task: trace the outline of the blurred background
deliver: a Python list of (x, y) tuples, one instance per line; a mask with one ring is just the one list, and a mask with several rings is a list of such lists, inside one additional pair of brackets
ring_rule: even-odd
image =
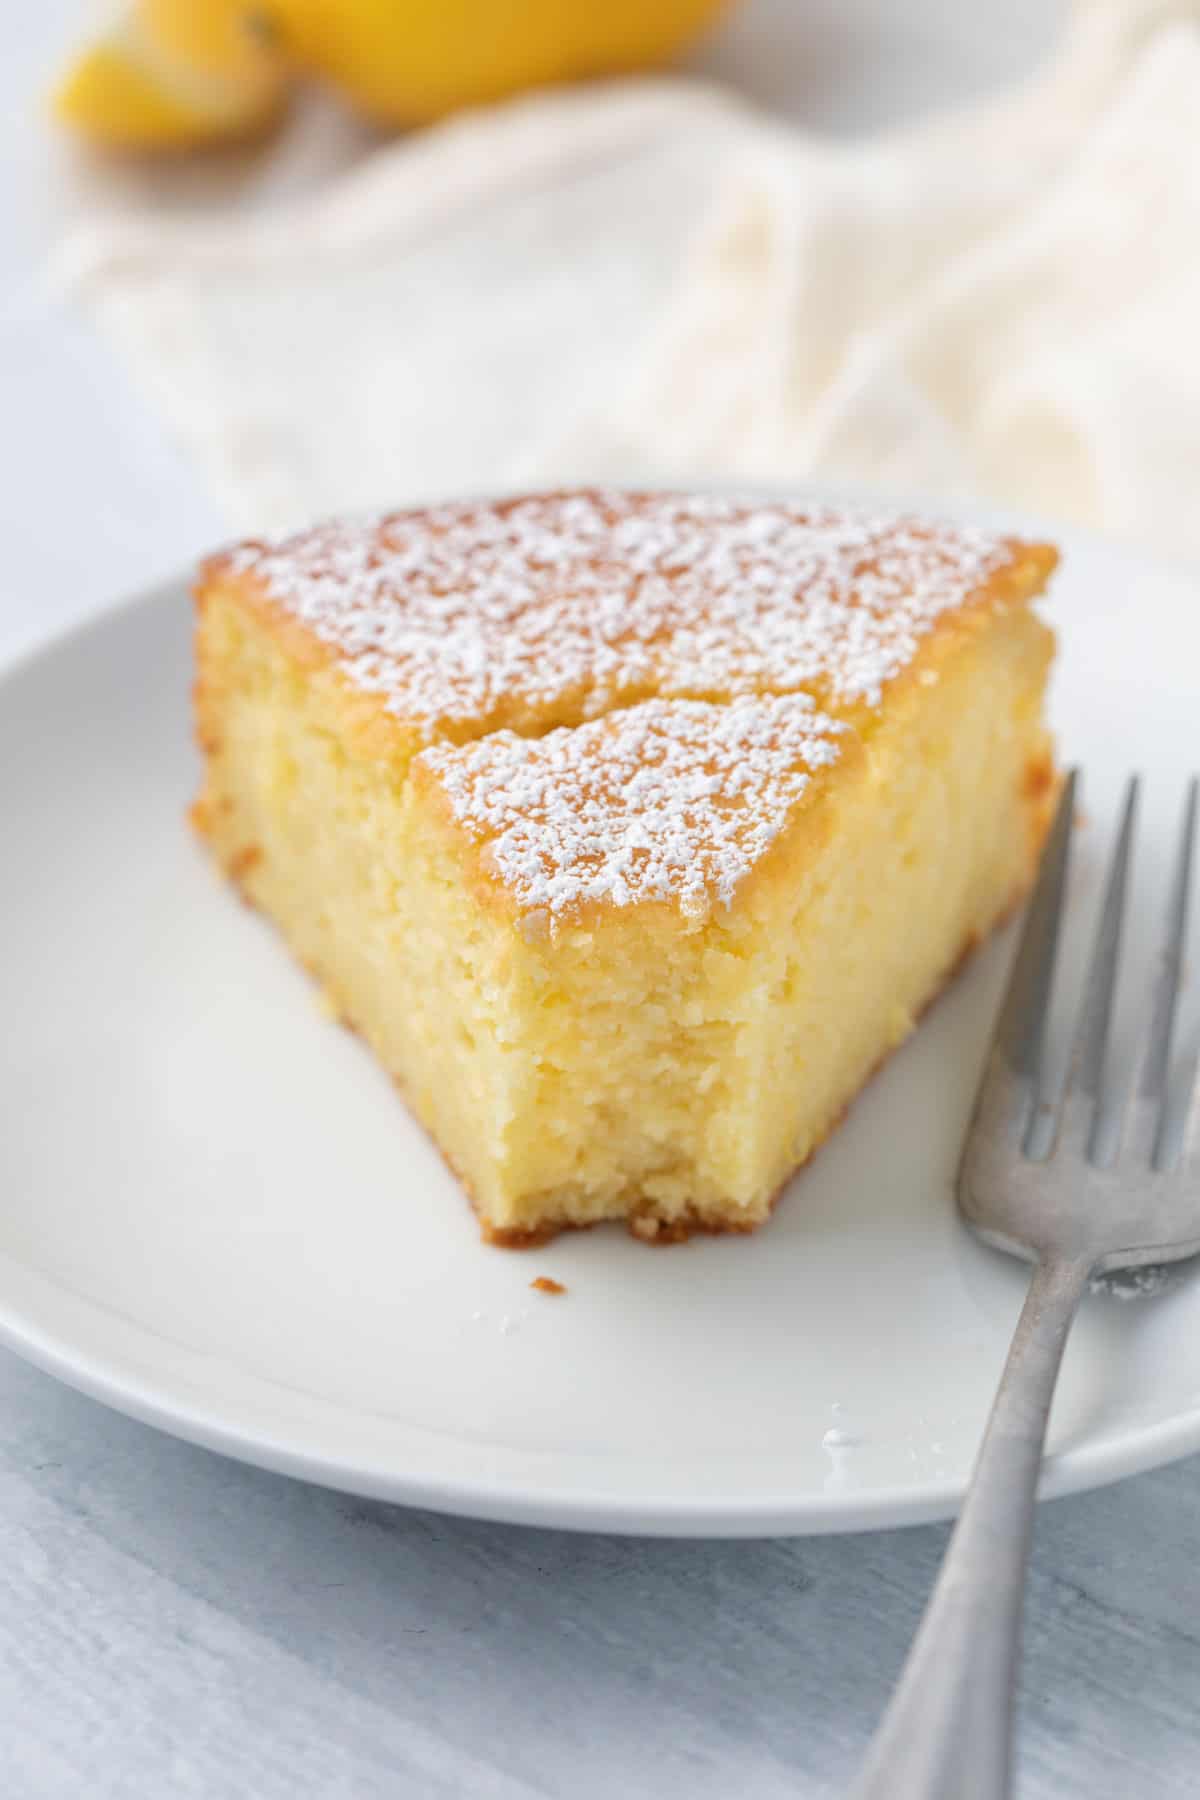
[[(853, 243), (809, 257), (786, 194), (866, 179), (847, 158), (904, 148), (932, 122), (1005, 99), (1053, 57), (1067, 29), (1063, 8), (1037, 0), (931, 0), (898, 8), (887, 0), (648, 0), (631, 8), (614, 63), (632, 74), (553, 94), (546, 117), (519, 93), (528, 75), (588, 66), (590, 7), (358, 0), (325, 9), (332, 48), (278, 77), (250, 67), (243, 120), (241, 52), (284, 53), (289, 11), (201, 0), (122, 8), (49, 0), (11, 12), (0, 73), (0, 365), (12, 473), (3, 506), (12, 599), (0, 612), (1, 650), (178, 567), (231, 531), (349, 505), (589, 471), (635, 478), (673, 460), (680, 474), (804, 473), (805, 457), (782, 445), (724, 447), (723, 407), (743, 408), (742, 383), (770, 397), (778, 371), (748, 366), (746, 335), (812, 336), (778, 283), (838, 297), (833, 261), (862, 260)], [(622, 445), (622, 414), (663, 331), (722, 333), (722, 320), (685, 316), (713, 300), (712, 269), (696, 272), (695, 258), (723, 254), (720, 232), (747, 227), (757, 183), (783, 185), (767, 204), (768, 257), (796, 266), (758, 272), (763, 293), (734, 335), (732, 393), (721, 388), (690, 457), (668, 442)], [(457, 110), (480, 79), (480, 42), (493, 44), (493, 77), (518, 91), (492, 108)], [(401, 122), (425, 105), (449, 118), (431, 126)], [(685, 445), (692, 428), (685, 407), (674, 428)]]
[(3, 504), (11, 599), (0, 610), (0, 653), (183, 565), (219, 540), (336, 511), (579, 480), (855, 486), (921, 500), (995, 503), (1200, 556), (1200, 369), (1192, 348), (1200, 298), (1200, 7), (1192, 0), (620, 0), (595, 9), (567, 0), (50, 0), (11, 11), (0, 75), (0, 369), (13, 473)]

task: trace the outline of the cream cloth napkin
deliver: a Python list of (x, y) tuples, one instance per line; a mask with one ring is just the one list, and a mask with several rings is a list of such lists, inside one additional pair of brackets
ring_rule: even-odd
[(83, 291), (219, 491), (236, 527), (280, 526), (327, 511), (566, 479), (861, 479), (935, 497), (986, 496), (1200, 551), (1200, 2), (1083, 0), (1054, 59), (1020, 90), (923, 127), (849, 146), (810, 139), (714, 89), (689, 82), (633, 82), (518, 101), (381, 149), (307, 201), (234, 221), (123, 222), (74, 247)]

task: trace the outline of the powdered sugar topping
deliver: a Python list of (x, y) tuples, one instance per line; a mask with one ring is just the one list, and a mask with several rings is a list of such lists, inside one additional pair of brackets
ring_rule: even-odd
[(533, 740), (505, 730), (468, 746), (436, 746), (421, 753), (416, 764), (436, 777), (458, 821), (485, 850), (485, 862), (525, 912), (545, 912), (552, 925), (590, 902), (625, 907), (646, 901), (671, 901), (686, 915), (702, 918), (715, 904), (729, 905), (740, 883), (777, 838), (816, 771), (837, 761), (845, 727), (817, 713), (806, 696), (737, 699), (728, 704), (654, 700), (575, 728), (558, 729)]
[(601, 713), (651, 695), (711, 698), (813, 689), (830, 702), (878, 704), (884, 685), (912, 659), (924, 634), (1016, 555), (1013, 543), (979, 530), (918, 519), (716, 497), (586, 491), (494, 503), (465, 503), (357, 522), (329, 524), (286, 538), (248, 543), (231, 553), (230, 567), (259, 581), (272, 599), (335, 651), (347, 676), (430, 740), (511, 725), (522, 732)]

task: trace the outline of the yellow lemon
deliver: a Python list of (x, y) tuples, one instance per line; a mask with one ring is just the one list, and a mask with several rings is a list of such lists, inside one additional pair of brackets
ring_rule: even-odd
[(118, 148), (184, 147), (246, 135), (267, 127), (281, 111), (289, 72), (281, 53), (242, 0), (136, 0), (103, 37), (79, 55), (52, 96), (54, 111), (61, 120), (94, 141)]
[(720, 10), (723, 0), (367, 0), (136, 0), (121, 23), (74, 64), (54, 97), (58, 117), (98, 141), (127, 146), (186, 145), (242, 134), (268, 123), (280, 109), (289, 73), (325, 76), (361, 111), (385, 125), (421, 124), (462, 106), (483, 103), (532, 86), (640, 69), (667, 61)]
[(295, 61), (331, 79), (360, 110), (384, 124), (424, 123), (462, 106), (490, 101), (528, 87), (640, 69), (667, 61), (722, 8), (721, 0), (473, 0), (263, 0), (261, 19)]

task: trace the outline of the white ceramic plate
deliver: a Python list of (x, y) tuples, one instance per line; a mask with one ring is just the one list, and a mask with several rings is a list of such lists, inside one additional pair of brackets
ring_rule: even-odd
[[(218, 882), (182, 822), (195, 775), (188, 725), (189, 612), (182, 584), (113, 612), (11, 671), (0, 686), (0, 814), (5, 822), (0, 912), (0, 1334), (11, 1347), (95, 1397), (218, 1451), (365, 1494), (466, 1513), (553, 1525), (686, 1534), (805, 1532), (897, 1524), (951, 1512), (961, 1494), (1020, 1299), (1024, 1271), (972, 1241), (954, 1220), (951, 1175), (1010, 942), (989, 946), (872, 1087), (759, 1235), (656, 1251), (604, 1229), (522, 1255), (484, 1248), (465, 1201), (365, 1050), (327, 1021), (271, 932)], [(1172, 826), (1188, 768), (1199, 761), (1200, 607), (1192, 578), (1092, 538), (1066, 532), (1067, 561), (1051, 608), (1064, 643), (1054, 709), (1063, 750), (1088, 771), (1072, 930), (1088, 923), (1121, 774), (1137, 765), (1149, 778), (1127, 1000), (1145, 976)], [(1182, 1270), (1156, 1299), (1089, 1298), (1069, 1349), (1054, 1420), (1047, 1492), (1085, 1488), (1200, 1448), (1200, 1275)], [(541, 1273), (568, 1285), (561, 1299), (530, 1290)]]

